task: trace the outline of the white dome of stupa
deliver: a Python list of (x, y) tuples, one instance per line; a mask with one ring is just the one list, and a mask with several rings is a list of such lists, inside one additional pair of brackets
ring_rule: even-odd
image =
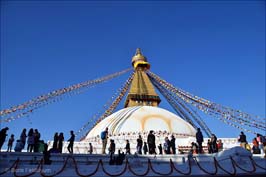
[(137, 133), (148, 132), (152, 130), (156, 132), (165, 132), (175, 134), (177, 138), (178, 136), (182, 137), (187, 136), (185, 137), (195, 136), (196, 132), (195, 128), (194, 128), (187, 122), (178, 116), (164, 109), (158, 107), (148, 106), (134, 106), (132, 107), (128, 107), (120, 110), (107, 117), (96, 125), (88, 134), (85, 139), (86, 140), (97, 137), (99, 137), (100, 134), (107, 126), (109, 130), (109, 134), (114, 136), (127, 133)]

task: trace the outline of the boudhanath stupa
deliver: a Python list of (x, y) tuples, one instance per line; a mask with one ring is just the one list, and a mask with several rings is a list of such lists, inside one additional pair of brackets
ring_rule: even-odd
[[(93, 122), (91, 121), (81, 128), (76, 134), (86, 131), (79, 141), (74, 142), (74, 154), (69, 154), (67, 150), (68, 142), (64, 142), (63, 149), (63, 153), (45, 152), (0, 152), (0, 176), (8, 177), (29, 176), (78, 176), (82, 177), (97, 176), (180, 176), (224, 176), (266, 176), (266, 157), (264, 153), (258, 154), (253, 154), (240, 146), (236, 138), (220, 138), (223, 143), (223, 150), (217, 153), (208, 154), (206, 148), (207, 139), (211, 136), (212, 132), (202, 118), (194, 111), (194, 107), (205, 113), (220, 119), (241, 130), (248, 130), (242, 128), (245, 126), (253, 126), (260, 130), (265, 130), (265, 125), (260, 122), (266, 119), (254, 117), (246, 113), (223, 106), (191, 94), (168, 83), (150, 71), (150, 65), (146, 57), (142, 54), (140, 49), (138, 49), (132, 59), (133, 72), (107, 110), (98, 119)], [(130, 70), (123, 71), (90, 81), (83, 82), (66, 88), (57, 90), (41, 96), (17, 106), (7, 109), (1, 111), (2, 121), (10, 122), (31, 113), (36, 109), (49, 103), (53, 103), (56, 99), (65, 94), (74, 92), (87, 87), (109, 80), (122, 74)], [(165, 137), (175, 136), (176, 140), (176, 154), (152, 154), (143, 155), (135, 154), (138, 135), (142, 135), (144, 143), (147, 139), (147, 135), (152, 129), (156, 137), (156, 146), (164, 143)], [(106, 154), (101, 153), (102, 143), (100, 136), (101, 132), (106, 129), (107, 126), (109, 130), (108, 135), (109, 140), (114, 140), (116, 147), (115, 157), (119, 149), (123, 151), (127, 140), (129, 140), (131, 148), (131, 155), (127, 155), (121, 163), (113, 162), (106, 148)], [(192, 142), (196, 142), (195, 134), (198, 127), (206, 134), (203, 145), (204, 154), (194, 154), (190, 152)], [(155, 88), (159, 91), (164, 98), (169, 102), (176, 112), (174, 113), (160, 107), (161, 98), (156, 92)], [(115, 110), (125, 95), (124, 109)], [(89, 142), (93, 147), (93, 153), (89, 155)], [(47, 142), (50, 150), (53, 143), (51, 140)], [(87, 130), (86, 127), (92, 123), (94, 124)]]
[[(102, 143), (100, 137), (101, 132), (105, 130), (107, 126), (109, 130), (109, 140), (112, 139), (115, 141), (117, 150), (124, 149), (126, 140), (130, 141), (132, 152), (136, 152), (136, 145), (138, 136), (141, 135), (144, 142), (147, 140), (147, 136), (150, 130), (153, 130), (156, 137), (156, 145), (163, 144), (166, 137), (170, 138), (172, 134), (176, 139), (177, 148), (179, 147), (181, 151), (186, 151), (189, 149), (182, 147), (187, 147), (191, 145), (192, 142), (196, 142), (195, 136), (196, 134), (196, 127), (191, 124), (192, 121), (189, 122), (185, 120), (178, 115), (160, 107), (159, 105), (161, 100), (155, 90), (154, 86), (147, 73), (150, 68), (150, 64), (139, 48), (138, 48), (135, 55), (133, 56), (131, 61), (134, 71), (134, 72), (131, 78), (131, 84), (124, 104), (124, 108), (113, 113), (96, 124), (86, 135), (81, 141), (75, 143), (74, 151), (77, 153), (88, 153), (88, 143), (91, 143), (94, 148), (94, 153), (101, 153)], [(223, 142), (225, 149), (236, 146), (238, 142), (236, 138), (220, 138)], [(67, 152), (66, 145), (63, 150)], [(207, 137), (204, 146), (206, 148)]]

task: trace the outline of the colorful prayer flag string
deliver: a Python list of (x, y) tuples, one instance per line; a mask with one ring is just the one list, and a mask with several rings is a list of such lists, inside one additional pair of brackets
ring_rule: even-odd
[(3, 122), (9, 122), (16, 119), (26, 115), (41, 107), (45, 106), (45, 105), (53, 103), (59, 101), (63, 98), (63, 96), (67, 94), (70, 95), (71, 93), (78, 94), (81, 92), (81, 89), (85, 89), (94, 85), (105, 82), (121, 75), (133, 69), (129, 68), (122, 71), (118, 72), (93, 80), (91, 80), (80, 83), (64, 88), (52, 91), (47, 94), (39, 96), (21, 104), (16, 106), (12, 106), (11, 108), (0, 111), (0, 117), (1, 115), (0, 123)]
[(149, 71), (147, 73), (149, 77), (150, 77), (164, 88), (169, 91), (169, 92), (174, 94), (173, 97), (177, 96), (176, 99), (178, 99), (182, 100), (187, 104), (189, 104), (195, 107), (200, 110), (206, 114), (213, 115), (221, 120), (226, 123), (236, 128), (249, 132), (255, 132), (245, 128), (241, 128), (244, 126), (252, 127), (258, 130), (261, 130), (266, 131), (265, 121), (266, 119), (264, 118), (259, 118), (259, 116), (254, 116), (247, 113), (224, 106), (215, 103), (205, 99), (198, 96), (195, 96), (191, 94), (176, 87), (162, 79), (160, 77)]

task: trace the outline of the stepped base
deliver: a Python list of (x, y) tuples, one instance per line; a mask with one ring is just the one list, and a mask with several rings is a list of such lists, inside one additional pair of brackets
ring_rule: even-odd
[(266, 159), (261, 155), (252, 156), (245, 150), (239, 147), (232, 150), (227, 150), (230, 152), (222, 152), (217, 154), (207, 155), (197, 155), (193, 156), (189, 155), (143, 155), (139, 156), (133, 155), (128, 155), (121, 165), (109, 165), (110, 158), (109, 155), (100, 155), (94, 154), (90, 155), (86, 154), (51, 154), (50, 160), (52, 161), (50, 165), (44, 165), (42, 159), (44, 154), (38, 153), (30, 153), (24, 152), (20, 153), (10, 152), (12, 153), (2, 152), (0, 154), (0, 176), (42, 176), (80, 176), (84, 175), (89, 176), (113, 176), (136, 176), (140, 175), (155, 176), (230, 176), (234, 175), (241, 176), (261, 176), (266, 174)]

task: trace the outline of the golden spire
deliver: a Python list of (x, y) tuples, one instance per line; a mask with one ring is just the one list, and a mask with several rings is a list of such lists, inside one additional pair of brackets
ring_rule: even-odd
[(145, 71), (150, 68), (150, 64), (147, 61), (146, 57), (142, 55), (140, 48), (137, 48), (136, 53), (132, 58), (132, 64), (136, 72), (135, 73), (132, 82), (131, 87), (127, 96), (125, 104), (125, 107), (138, 106), (145, 106), (143, 105), (152, 106), (158, 106), (159, 102), (161, 101), (154, 88), (150, 80)]
[(144, 69), (149, 69), (150, 67), (150, 65), (147, 61), (146, 57), (142, 55), (141, 49), (139, 48), (136, 49), (136, 53), (132, 58), (132, 65), (134, 68), (135, 69), (139, 66), (140, 66)]

